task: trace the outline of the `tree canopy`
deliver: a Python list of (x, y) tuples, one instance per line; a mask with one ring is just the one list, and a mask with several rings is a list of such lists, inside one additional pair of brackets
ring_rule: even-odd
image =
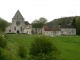
[(54, 19), (54, 20), (47, 23), (48, 26), (52, 26), (59, 25), (65, 25), (72, 24), (72, 22), (75, 17), (64, 17), (62, 18)]
[(8, 26), (8, 22), (5, 20), (1, 18), (0, 19), (0, 31), (2, 31), (2, 32), (6, 30), (4, 29)]
[(77, 17), (75, 23), (77, 30), (77, 34), (79, 34), (80, 36), (80, 17)]
[(38, 19), (40, 20), (36, 19), (32, 22), (32, 27), (35, 28), (41, 28), (46, 24), (47, 20), (48, 19), (42, 17), (40, 18)]

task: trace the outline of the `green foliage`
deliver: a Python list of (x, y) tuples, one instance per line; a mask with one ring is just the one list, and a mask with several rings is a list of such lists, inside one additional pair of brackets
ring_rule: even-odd
[[(49, 37), (41, 36), (40, 37), (36, 37), (33, 43), (31, 44), (30, 55), (32, 55), (33, 59), (38, 60), (51, 60), (55, 58), (55, 60), (58, 60), (58, 55), (60, 55), (60, 53), (56, 47), (55, 47), (53, 43), (50, 39)], [(54, 56), (53, 57), (53, 55), (54, 55)], [(55, 57), (55, 55), (56, 55), (56, 56)]]
[(47, 21), (46, 18), (41, 17), (41, 18), (38, 19), (40, 20), (37, 19), (32, 22), (32, 27), (35, 28), (41, 28), (45, 25)]
[(0, 35), (2, 35), (2, 31), (0, 29)]
[(5, 38), (2, 36), (0, 36), (0, 46), (1, 48), (5, 48), (7, 46), (7, 42)]
[(44, 28), (42, 27), (46, 24), (47, 20), (47, 19), (42, 17), (40, 18), (38, 19), (40, 20), (37, 19), (32, 22), (32, 27), (35, 28), (36, 33), (35, 31), (36, 35), (37, 33), (37, 28)]
[(72, 25), (76, 27), (75, 23), (76, 19), (76, 18), (75, 16), (72, 22)]
[(34, 34), (34, 31), (32, 29), (31, 33)]
[[(50, 38), (56, 47), (60, 50), (61, 54), (61, 56), (60, 54), (61, 60), (80, 60), (80, 36), (56, 36), (54, 37), (50, 37)], [(21, 59), (18, 55), (17, 53), (16, 55), (17, 51), (16, 50), (18, 49), (18, 45), (21, 43), (22, 44), (23, 43), (27, 48), (27, 50), (31, 47), (31, 42), (32, 44), (33, 40), (37, 35), (27, 35), (23, 34), (25, 35), (21, 34), (20, 35), (18, 34), (6, 34), (8, 39), (8, 41), (7, 39), (8, 45), (7, 46), (13, 51), (6, 51), (5, 50), (6, 54), (4, 54), (8, 56), (8, 58), (10, 57), (9, 52), (11, 55), (11, 59), (12, 60), (36, 60), (34, 59), (33, 59), (28, 55), (29, 51), (27, 51), (27, 57), (28, 58)], [(42, 54), (43, 57), (44, 55), (45, 57), (48, 56), (47, 59), (49, 56), (46, 54)], [(55, 55), (57, 57), (55, 54), (53, 54), (53, 57)], [(36, 59), (38, 59), (37, 58), (35, 55)], [(10, 59), (8, 59), (6, 60), (10, 60)], [(41, 57), (41, 54), (39, 54), (40, 55)], [(51, 55), (52, 57), (52, 54), (50, 54)]]
[(5, 29), (8, 25), (8, 22), (1, 18), (0, 19), (0, 29), (1, 31), (5, 31)]
[(76, 20), (75, 25), (76, 23), (77, 33), (78, 34), (80, 35), (80, 17), (77, 17)]
[(27, 53), (26, 49), (23, 45), (19, 45), (18, 52), (18, 54), (22, 59), (26, 57)]
[(3, 55), (4, 53), (2, 48), (0, 46), (0, 60), (5, 60), (5, 56)]
[(65, 17), (61, 18), (55, 19), (52, 21), (47, 23), (48, 26), (52, 26), (59, 25), (63, 25), (72, 24), (72, 22), (74, 18), (75, 17)]

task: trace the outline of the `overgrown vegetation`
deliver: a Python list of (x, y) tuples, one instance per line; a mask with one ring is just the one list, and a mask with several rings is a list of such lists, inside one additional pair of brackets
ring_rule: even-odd
[[(6, 49), (2, 48), (3, 53), (2, 53), (6, 60), (34, 60), (32, 59), (33, 58), (36, 56), (34, 56), (33, 55), (31, 59), (31, 54), (30, 56), (29, 54), (30, 50), (29, 50), (31, 47), (31, 42), (32, 44), (34, 40), (32, 39), (36, 38), (36, 35), (32, 35), (18, 34), (8, 34), (6, 35), (7, 39), (7, 43), (8, 43), (6, 48), (4, 48)], [(57, 57), (61, 57), (61, 60), (80, 60), (80, 47), (79, 49), (80, 45), (80, 36), (58, 36), (60, 37), (56, 36), (58, 37), (49, 37), (52, 42), (53, 43), (56, 48), (57, 46), (57, 49), (61, 52), (58, 52), (58, 53), (62, 52), (61, 53), (60, 56)], [(26, 57), (22, 59), (23, 58), (19, 57), (18, 52), (19, 44), (22, 44), (20, 45), (24, 44), (24, 47), (27, 48), (27, 53), (26, 54), (27, 56)], [(48, 58), (53, 58), (53, 55), (55, 58), (57, 54), (52, 54), (55, 52), (48, 54), (48, 55), (44, 53), (40, 53), (38, 56), (38, 57), (35, 58), (37, 59), (41, 58), (39, 59), (46, 59), (44, 58), (50, 59)]]
[(47, 23), (48, 26), (52, 26), (59, 25), (65, 25), (72, 24), (72, 22), (74, 18), (75, 17), (61, 17), (63, 18), (58, 18), (51, 21)]
[(7, 46), (7, 42), (5, 38), (2, 36), (0, 36), (0, 46), (1, 48), (5, 48)]
[(5, 56), (4, 55), (3, 49), (0, 47), (0, 60), (5, 60)]
[(23, 59), (24, 57), (25, 59), (27, 55), (27, 51), (25, 47), (25, 46), (20, 44), (18, 48), (18, 55)]
[(1, 18), (0, 19), (0, 31), (4, 32), (6, 27), (8, 26), (8, 22), (5, 20)]
[(49, 37), (41, 36), (40, 37), (36, 37), (32, 44), (31, 45), (30, 51), (30, 55), (32, 55), (33, 59), (36, 60), (59, 60), (60, 56), (59, 58), (60, 53), (58, 49), (54, 46), (53, 42), (51, 41)]

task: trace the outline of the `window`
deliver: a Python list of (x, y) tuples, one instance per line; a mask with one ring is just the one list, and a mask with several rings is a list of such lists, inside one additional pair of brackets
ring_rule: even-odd
[(22, 28), (21, 26), (21, 30), (22, 32)]
[(16, 27), (14, 27), (14, 30), (16, 30)]

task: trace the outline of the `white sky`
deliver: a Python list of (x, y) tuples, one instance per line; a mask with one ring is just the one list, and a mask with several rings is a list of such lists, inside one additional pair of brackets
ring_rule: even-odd
[(8, 21), (8, 22), (12, 22), (12, 19), (17, 10), (19, 9), (21, 13), (25, 19), (25, 21), (29, 21), (31, 23), (33, 20), (38, 19), (41, 17), (45, 17), (48, 21), (50, 21), (56, 18), (64, 17), (73, 16), (80, 16), (80, 0), (0, 0), (0, 17)]

